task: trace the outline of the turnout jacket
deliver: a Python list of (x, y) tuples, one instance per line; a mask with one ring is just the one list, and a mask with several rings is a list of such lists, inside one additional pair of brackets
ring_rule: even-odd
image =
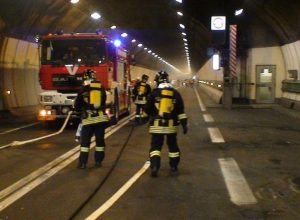
[(147, 98), (147, 96), (151, 93), (151, 89), (150, 85), (145, 82), (139, 81), (141, 82), (137, 82), (137, 83), (134, 87), (133, 92), (132, 90), (133, 95), (133, 99), (135, 103), (135, 104), (139, 104), (143, 105), (146, 104)]
[[(147, 102), (145, 107), (145, 111), (148, 115), (150, 119), (149, 124), (149, 132), (159, 134), (166, 134), (177, 133), (177, 128), (180, 123), (184, 128), (187, 124), (187, 117), (184, 111), (184, 104), (182, 98), (180, 94), (177, 90), (173, 88), (171, 84), (167, 83), (161, 83), (158, 88), (154, 89), (148, 97)], [(173, 105), (170, 112), (167, 116), (162, 116), (160, 113), (160, 105), (162, 105), (162, 99), (165, 97), (170, 98)]]
[[(78, 93), (76, 100), (75, 98), (74, 109), (75, 111), (80, 113), (81, 115), (82, 122), (81, 122), (83, 125), (99, 123), (100, 122), (106, 122), (108, 121), (108, 117), (105, 113), (106, 93), (105, 89), (103, 88), (99, 82), (93, 82), (89, 85), (87, 85), (82, 88)], [(100, 106), (95, 108), (95, 107), (91, 102), (91, 91), (95, 91), (93, 90), (100, 91), (100, 94), (96, 94), (101, 96), (100, 97), (96, 97), (96, 99), (100, 100)], [(100, 84), (100, 87), (95, 86), (93, 85), (98, 85), (96, 84)]]

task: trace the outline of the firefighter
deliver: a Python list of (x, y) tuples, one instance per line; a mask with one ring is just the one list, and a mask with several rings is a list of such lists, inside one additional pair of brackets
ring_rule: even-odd
[(149, 76), (143, 73), (141, 81), (138, 81), (134, 87), (133, 92), (132, 90), (133, 95), (133, 99), (135, 104), (136, 104), (136, 112), (135, 121), (138, 123), (142, 123), (145, 121), (147, 121), (147, 115), (146, 115), (144, 110), (147, 98), (147, 97), (151, 92), (151, 88), (149, 84), (147, 82), (149, 78)]
[(151, 94), (149, 95), (145, 109), (150, 118), (149, 123), (149, 132), (152, 136), (151, 138), (150, 159), (151, 177), (157, 177), (160, 168), (161, 156), (161, 151), (164, 141), (164, 137), (166, 137), (169, 151), (169, 163), (171, 170), (171, 172), (176, 173), (178, 170), (178, 166), (180, 159), (180, 150), (177, 143), (177, 128), (180, 123), (183, 128), (183, 133), (186, 134), (188, 130), (187, 123), (187, 117), (184, 111), (184, 104), (180, 94), (173, 87), (169, 82), (168, 73), (164, 71), (161, 71), (156, 74), (155, 81), (157, 84), (157, 88), (153, 90)]
[(96, 142), (94, 158), (96, 167), (100, 167), (103, 160), (105, 156), (105, 143), (104, 138), (105, 130), (108, 121), (108, 117), (105, 113), (105, 109), (106, 95), (105, 89), (102, 87), (101, 82), (96, 80), (96, 75), (94, 71), (89, 69), (84, 72), (84, 86), (79, 92), (74, 105), (74, 110), (81, 113), (81, 124), (82, 124), (80, 140), (80, 152), (78, 168), (85, 169), (87, 164), (90, 146), (92, 136), (95, 135)]

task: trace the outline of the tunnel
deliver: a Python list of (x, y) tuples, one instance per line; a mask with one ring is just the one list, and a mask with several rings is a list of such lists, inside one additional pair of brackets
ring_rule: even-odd
[[(244, 0), (218, 1), (187, 1), (182, 3), (175, 1), (154, 1), (143, 3), (132, 1), (95, 1), (87, 2), (83, 1), (73, 4), (69, 1), (38, 2), (32, 1), (16, 1), (12, 4), (8, 1), (2, 1), (0, 22), (1, 36), (1, 109), (8, 110), (26, 106), (38, 105), (40, 88), (38, 74), (40, 66), (37, 37), (61, 31), (65, 33), (91, 33), (97, 30), (114, 37), (120, 37), (134, 59), (135, 69), (140, 72), (139, 68), (144, 68), (152, 74), (160, 70), (170, 71), (177, 78), (187, 79), (193, 76), (206, 83), (204, 86), (216, 96), (216, 101), (220, 102), (223, 89), (214, 86), (224, 84), (224, 76), (232, 77), (230, 91), (233, 102), (260, 103), (283, 103), (286, 107), (298, 108), (299, 95), (298, 44), (299, 33), (298, 28), (298, 11), (299, 5), (297, 1), (289, 1), (283, 6), (281, 1), (248, 1)], [(233, 76), (224, 68), (217, 70), (212, 69), (212, 55), (219, 52), (222, 66), (229, 62), (230, 40), (229, 25), (236, 25), (235, 71)], [(226, 16), (226, 31), (211, 31), (211, 16)], [(259, 72), (272, 68), (276, 72), (269, 83), (260, 82)], [(89, 16), (94, 12), (100, 12), (101, 19), (95, 21)], [(243, 13), (235, 16), (235, 11), (243, 8)], [(121, 33), (127, 33), (128, 37), (122, 38)], [(117, 29), (110, 29), (115, 25)], [(184, 26), (183, 30), (180, 25)]]
[[(265, 219), (300, 219), (299, 129), (300, 125), (300, 0), (294, 0), (122, 0), (1, 0), (0, 7), (0, 219), (32, 219), (36, 220), (75, 219), (182, 220), (215, 219), (230, 220)], [(101, 133), (104, 140), (98, 141), (99, 133), (91, 134), (98, 129), (89, 125), (103, 122)], [(87, 111), (80, 109), (79, 100), (87, 102), (91, 109)], [(149, 94), (139, 101), (138, 94), (149, 89)], [(87, 96), (84, 89), (87, 85), (93, 88)], [(147, 105), (145, 109), (138, 105)]]

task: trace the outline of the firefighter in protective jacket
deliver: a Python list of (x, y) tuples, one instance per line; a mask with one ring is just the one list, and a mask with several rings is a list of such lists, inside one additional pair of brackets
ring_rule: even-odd
[(143, 76), (142, 74), (142, 80), (138, 82), (137, 83), (134, 88), (132, 92), (133, 94), (133, 98), (134, 102), (136, 105), (136, 114), (135, 119), (137, 123), (140, 123), (144, 121), (147, 117), (144, 110), (147, 98), (147, 97), (151, 92), (151, 88), (149, 84), (147, 84), (147, 82), (149, 78), (149, 76), (144, 74)]
[(84, 72), (84, 86), (79, 92), (74, 105), (74, 111), (81, 113), (81, 121), (82, 127), (80, 141), (81, 146), (80, 148), (80, 152), (78, 168), (85, 169), (87, 163), (91, 140), (92, 136), (95, 135), (96, 142), (94, 158), (96, 167), (100, 167), (105, 155), (105, 146), (104, 135), (108, 120), (108, 116), (105, 114), (105, 110), (106, 94), (105, 89), (102, 87), (101, 82), (96, 80), (96, 73), (92, 70), (89, 69)]
[(150, 118), (149, 125), (149, 131), (152, 135), (150, 154), (150, 160), (151, 176), (156, 178), (160, 165), (161, 155), (161, 151), (164, 141), (165, 135), (167, 139), (167, 143), (169, 150), (169, 163), (172, 172), (177, 172), (177, 168), (180, 160), (180, 150), (177, 143), (177, 127), (181, 124), (183, 128), (183, 133), (186, 134), (187, 132), (187, 117), (184, 111), (184, 104), (180, 94), (169, 82), (168, 75), (165, 71), (161, 71), (156, 75), (155, 80), (157, 84), (157, 88), (153, 90), (151, 94), (149, 95), (145, 109)]

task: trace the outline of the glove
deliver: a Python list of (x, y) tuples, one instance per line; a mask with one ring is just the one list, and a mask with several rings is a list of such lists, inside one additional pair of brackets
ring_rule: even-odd
[(185, 124), (185, 126), (183, 126), (183, 134), (186, 134), (188, 132), (188, 128)]

